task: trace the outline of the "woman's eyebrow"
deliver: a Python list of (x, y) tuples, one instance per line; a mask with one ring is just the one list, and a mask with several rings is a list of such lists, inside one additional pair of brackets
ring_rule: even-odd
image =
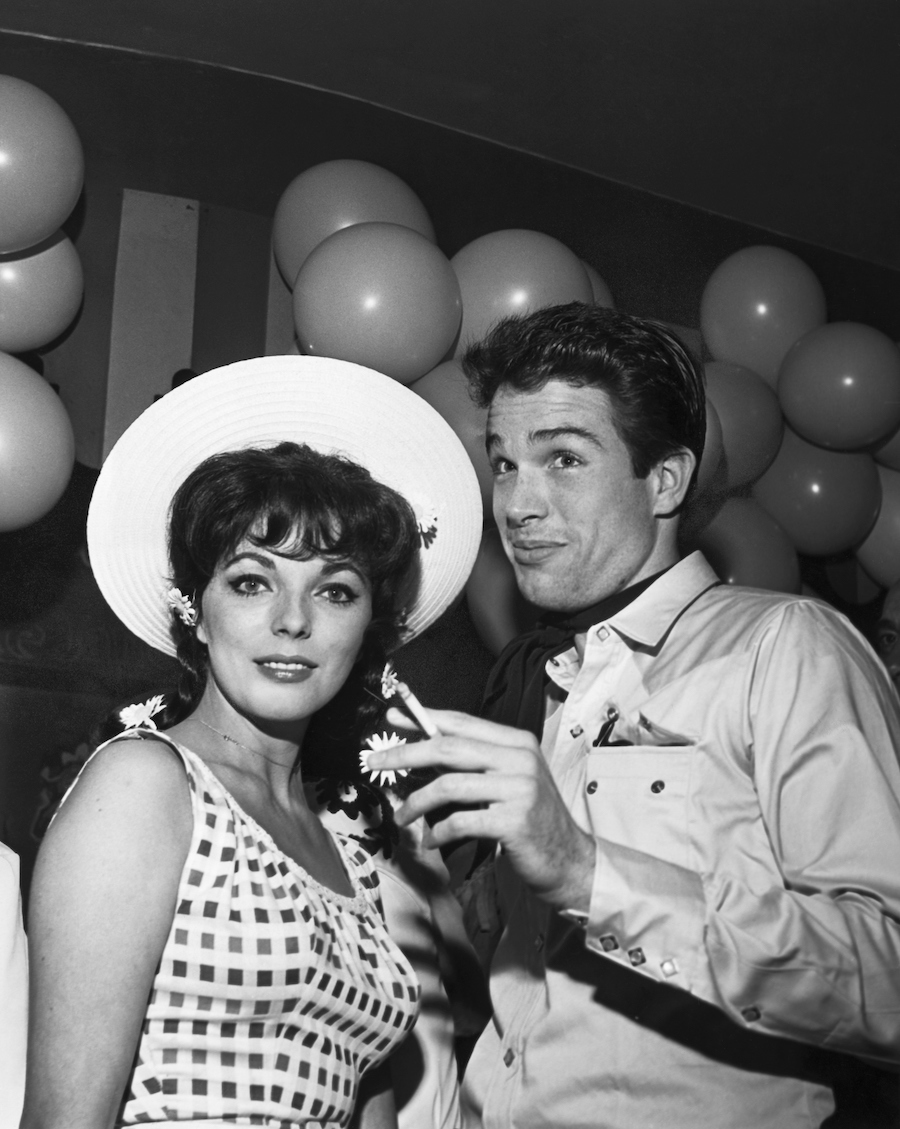
[(331, 561), (325, 560), (320, 573), (326, 577), (331, 576), (344, 571), (348, 571), (354, 574), (362, 581), (368, 583), (368, 579), (359, 566), (348, 560), (340, 561)]
[(244, 559), (249, 559), (254, 561), (270, 571), (274, 571), (275, 567), (274, 561), (269, 557), (263, 554), (249, 550), (245, 550), (236, 553), (230, 557), (223, 561), (222, 567), (226, 568)]

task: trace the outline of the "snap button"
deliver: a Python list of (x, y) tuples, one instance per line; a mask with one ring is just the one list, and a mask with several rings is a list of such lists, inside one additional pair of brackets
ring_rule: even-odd
[(606, 719), (601, 726), (597, 736), (593, 742), (593, 747), (599, 747), (607, 744), (613, 731), (615, 724), (619, 718), (619, 712), (615, 706), (610, 706), (607, 711)]
[(597, 781), (593, 780), (587, 783), (586, 789), (587, 793), (591, 795), (597, 791), (598, 785)]
[(657, 780), (652, 783), (650, 787), (652, 793), (657, 794), (661, 792), (665, 789), (665, 782), (661, 780)]
[(504, 1055), (503, 1059), (505, 1066), (510, 1067), (515, 1057), (514, 1053), (511, 1049), (507, 1049)]
[(570, 729), (570, 735), (574, 738), (581, 736), (584, 731), (581, 725), (577, 724)]
[(643, 964), (647, 961), (642, 948), (638, 947), (628, 951), (629, 960), (633, 966), (638, 966)]
[(761, 1012), (759, 1008), (755, 1006), (749, 1006), (741, 1010), (741, 1015), (747, 1023), (752, 1023), (758, 1021), (761, 1017)]
[(539, 952), (543, 949), (544, 943), (544, 938), (542, 934), (538, 934), (535, 938), (534, 943), (534, 947), (537, 952)]
[(677, 974), (678, 968), (676, 961), (670, 957), (661, 961), (661, 969), (664, 975), (668, 978)]
[(609, 635), (609, 631), (606, 627), (602, 626), (597, 630), (597, 636), (601, 641), (605, 641)]
[(617, 950), (619, 948), (619, 944), (616, 938), (612, 935), (604, 935), (599, 938), (601, 947), (604, 952), (609, 952)]

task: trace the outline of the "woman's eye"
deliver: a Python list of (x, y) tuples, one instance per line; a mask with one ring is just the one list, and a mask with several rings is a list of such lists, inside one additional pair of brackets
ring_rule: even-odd
[(329, 602), (337, 604), (348, 604), (354, 602), (359, 596), (349, 585), (337, 583), (339, 584), (329, 584), (323, 589), (323, 593)]
[(241, 575), (229, 581), (230, 586), (237, 594), (247, 596), (253, 596), (264, 590), (267, 586), (263, 578), (255, 575)]
[(880, 652), (885, 653), (893, 649), (897, 641), (897, 634), (890, 632), (883, 632), (878, 635), (877, 640), (877, 647)]

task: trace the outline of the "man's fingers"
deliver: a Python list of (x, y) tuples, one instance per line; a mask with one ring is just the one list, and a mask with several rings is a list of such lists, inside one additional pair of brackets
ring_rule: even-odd
[(525, 772), (535, 763), (531, 750), (509, 746), (498, 746), (454, 736), (444, 736), (370, 753), (366, 761), (369, 769), (409, 769), (429, 767), (440, 767), (458, 772), (501, 774)]
[[(517, 729), (460, 712), (434, 709), (426, 710), (442, 734), (456, 736), (497, 745), (513, 747), (520, 746), (537, 749), (538, 745), (535, 736), (527, 731)], [(392, 726), (409, 730), (415, 730), (420, 728), (414, 720), (398, 707), (390, 707), (387, 716), (387, 722)]]
[(444, 775), (411, 793), (397, 812), (397, 821), (404, 825), (414, 822), (418, 817), (434, 810), (451, 805), (477, 806), (482, 807), (500, 803), (509, 803), (527, 805), (533, 794), (532, 781), (526, 776), (507, 775), (502, 777), (482, 773), (452, 772)]

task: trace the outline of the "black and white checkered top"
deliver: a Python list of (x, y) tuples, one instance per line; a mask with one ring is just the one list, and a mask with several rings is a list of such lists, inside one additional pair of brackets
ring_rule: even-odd
[(181, 878), (176, 913), (153, 985), (132, 1075), (118, 1122), (123, 1125), (170, 1121), (221, 1122), (293, 1129), (300, 1125), (347, 1126), (362, 1073), (383, 1060), (415, 1024), (420, 986), (409, 963), (385, 931), (376, 875), (371, 859), (352, 839), (334, 835), (356, 893), (345, 897), (316, 882), (249, 817), (198, 756), (155, 731), (134, 731), (124, 735), (166, 740), (183, 760), (190, 786), (194, 820), (191, 845)]

